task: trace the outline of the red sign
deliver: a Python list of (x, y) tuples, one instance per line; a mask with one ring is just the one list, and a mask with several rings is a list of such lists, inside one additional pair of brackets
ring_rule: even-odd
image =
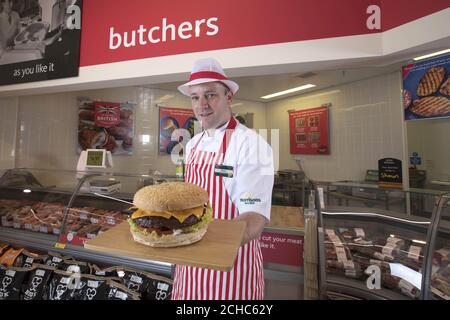
[(120, 122), (120, 103), (100, 102), (95, 102), (95, 125), (105, 127), (110, 127), (118, 125)]
[(86, 97), (78, 97), (79, 109), (78, 138), (78, 153), (87, 149), (105, 149), (114, 155), (123, 154), (129, 155), (133, 153), (134, 123), (134, 104), (128, 103), (95, 102)]
[[(118, 1), (96, 0), (84, 2), (80, 66), (86, 66), (146, 58), (222, 49), (320, 39), (377, 33), (390, 29), (448, 7), (448, 0), (435, 0), (431, 1), (415, 0), (348, 0), (344, 1), (328, 0), (314, 1), (304, 0), (283, 0), (280, 6), (280, 1), (270, 0), (240, 0), (215, 1), (213, 6), (209, 0), (186, 1), (182, 0), (152, 1), (140, 0)], [(381, 25), (379, 29), (368, 28), (368, 22), (373, 14), (370, 9), (375, 5), (379, 8)]]
[(267, 232), (263, 232), (260, 241), (264, 263), (272, 263), (302, 267), (303, 265), (304, 236), (282, 234)]
[[(168, 108), (160, 108), (160, 135), (159, 148), (160, 154), (171, 154), (173, 150), (178, 152), (181, 151), (181, 146), (176, 145), (184, 145), (194, 136), (194, 123), (197, 121), (192, 110), (190, 109)], [(182, 130), (176, 130), (178, 129), (184, 129)]]
[(291, 154), (327, 155), (330, 154), (329, 135), (329, 129), (328, 106), (324, 106), (317, 108), (301, 110), (289, 113), (290, 137), (290, 150)]
[(84, 246), (85, 242), (89, 240), (88, 238), (80, 237), (77, 236), (72, 233), (67, 233), (69, 234), (61, 234), (59, 238), (58, 242), (62, 244), (70, 244), (76, 246)]

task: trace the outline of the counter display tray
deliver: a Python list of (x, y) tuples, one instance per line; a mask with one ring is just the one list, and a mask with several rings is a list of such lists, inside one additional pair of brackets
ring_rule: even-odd
[(245, 226), (244, 222), (229, 220), (212, 220), (204, 237), (198, 242), (185, 246), (170, 248), (154, 248), (135, 242), (129, 229), (129, 225), (126, 221), (118, 225), (99, 235), (94, 239), (86, 241), (84, 248), (105, 253), (136, 258), (182, 265), (186, 265), (206, 268), (224, 271), (230, 271), (234, 264), (244, 234)]

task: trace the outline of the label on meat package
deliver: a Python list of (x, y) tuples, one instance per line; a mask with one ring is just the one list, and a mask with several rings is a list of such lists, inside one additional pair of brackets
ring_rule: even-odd
[(325, 229), (325, 232), (329, 237), (330, 235), (335, 236), (335, 233), (333, 229)]
[(431, 292), (436, 295), (445, 300), (450, 300), (450, 296), (449, 296), (445, 294), (439, 290), (432, 286), (431, 287)]
[(150, 283), (147, 291), (146, 298), (150, 300), (170, 300), (171, 298), (172, 288), (172, 284), (170, 280), (166, 281), (161, 280), (153, 279)]
[(134, 275), (131, 275), (130, 280), (133, 282), (140, 284), (142, 284), (142, 278), (138, 276)]
[(8, 220), (6, 217), (2, 217), (1, 222), (2, 222), (2, 226), (7, 227), (11, 227), (13, 226), (13, 222), (9, 221)]
[(392, 237), (388, 237), (386, 241), (388, 243), (396, 244), (401, 241), (403, 240), (398, 238)]
[(353, 261), (347, 260), (349, 261), (343, 261), (344, 268), (347, 269), (355, 269), (355, 265)]
[(380, 259), (378, 260), (391, 261), (395, 259), (392, 256), (384, 254), (377, 252), (376, 252), (373, 254), (375, 258)]
[(338, 246), (334, 249), (336, 249), (336, 253), (338, 261), (342, 262), (347, 261), (347, 257), (346, 254), (344, 247)]
[(364, 238), (365, 237), (365, 233), (363, 229), (361, 228), (354, 228), (354, 230), (356, 234), (357, 237), (360, 237)]
[(28, 230), (33, 230), (33, 225), (28, 223), (24, 225), (24, 228)]
[(16, 271), (14, 270), (7, 269), (5, 275), (6, 273), (6, 276), (14, 277), (14, 276), (16, 273)]
[(21, 224), (17, 222), (16, 221), (13, 225), (13, 228), (20, 229), (21, 228)]
[(81, 213), (80, 216), (80, 220), (88, 220), (88, 215), (85, 213)]
[(408, 258), (410, 258), (416, 261), (419, 261), (420, 253), (422, 249), (421, 247), (411, 245), (409, 249), (408, 256)]
[(394, 244), (396, 243), (387, 243), (382, 249), (382, 254), (392, 256), (392, 253), (396, 245)]
[(41, 225), (39, 228), (39, 232), (44, 233), (48, 233), (48, 227), (46, 226)]
[(98, 288), (99, 284), (99, 283), (100, 282), (96, 281), (89, 280), (87, 284), (89, 287), (94, 288)]
[(99, 223), (99, 219), (95, 218), (91, 218), (90, 221), (92, 224), (98, 224)]
[(112, 217), (107, 217), (107, 224), (114, 225), (116, 224), (116, 222), (114, 218)]

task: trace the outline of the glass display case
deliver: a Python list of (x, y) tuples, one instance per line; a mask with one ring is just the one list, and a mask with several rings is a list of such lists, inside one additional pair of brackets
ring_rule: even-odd
[[(333, 182), (325, 184), (321, 183), (320, 185), (324, 190), (324, 200), (327, 206), (365, 207), (370, 208), (376, 208), (391, 211), (430, 218), (435, 204), (436, 199), (449, 192), (444, 190), (412, 188), (407, 189), (389, 188), (380, 188), (377, 183), (366, 183), (344, 182)], [(449, 218), (448, 214), (444, 214)]]
[(423, 299), (433, 298), (448, 299), (450, 274), (448, 267), (450, 250), (449, 241), (450, 225), (442, 216), (448, 211), (449, 201), (447, 195), (441, 195), (435, 202), (433, 213), (430, 217), (414, 216), (376, 208), (367, 208), (327, 206), (320, 211), (319, 221), (319, 230), (320, 285), (322, 297), (328, 299)]
[[(430, 262), (426, 271), (427, 287), (430, 289), (425, 292), (425, 299), (442, 300), (450, 300), (450, 223), (445, 219), (443, 219), (443, 214), (436, 214), (432, 227), (433, 231), (430, 243), (430, 250), (427, 259)], [(448, 213), (450, 208), (450, 194), (447, 194), (442, 197), (438, 203), (436, 212), (443, 212)]]
[(35, 169), (12, 169), (5, 172), (0, 178), (0, 240), (10, 243), (45, 251), (53, 250), (79, 257), (117, 265), (127, 265), (138, 268), (167, 275), (171, 274), (171, 264), (108, 255), (90, 251), (83, 248), (84, 242), (95, 237), (113, 226), (126, 220), (130, 213), (134, 193), (143, 186), (178, 179), (177, 177), (157, 175), (120, 174), (104, 172), (80, 172), (74, 171)]

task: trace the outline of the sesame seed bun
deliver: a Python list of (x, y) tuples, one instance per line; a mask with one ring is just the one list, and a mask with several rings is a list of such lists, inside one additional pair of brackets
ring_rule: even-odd
[(182, 182), (167, 182), (156, 185), (147, 186), (138, 190), (134, 196), (133, 203), (139, 209), (151, 211), (160, 211), (183, 210), (201, 206), (208, 202), (209, 198), (208, 194), (205, 190), (198, 186), (190, 183)]

